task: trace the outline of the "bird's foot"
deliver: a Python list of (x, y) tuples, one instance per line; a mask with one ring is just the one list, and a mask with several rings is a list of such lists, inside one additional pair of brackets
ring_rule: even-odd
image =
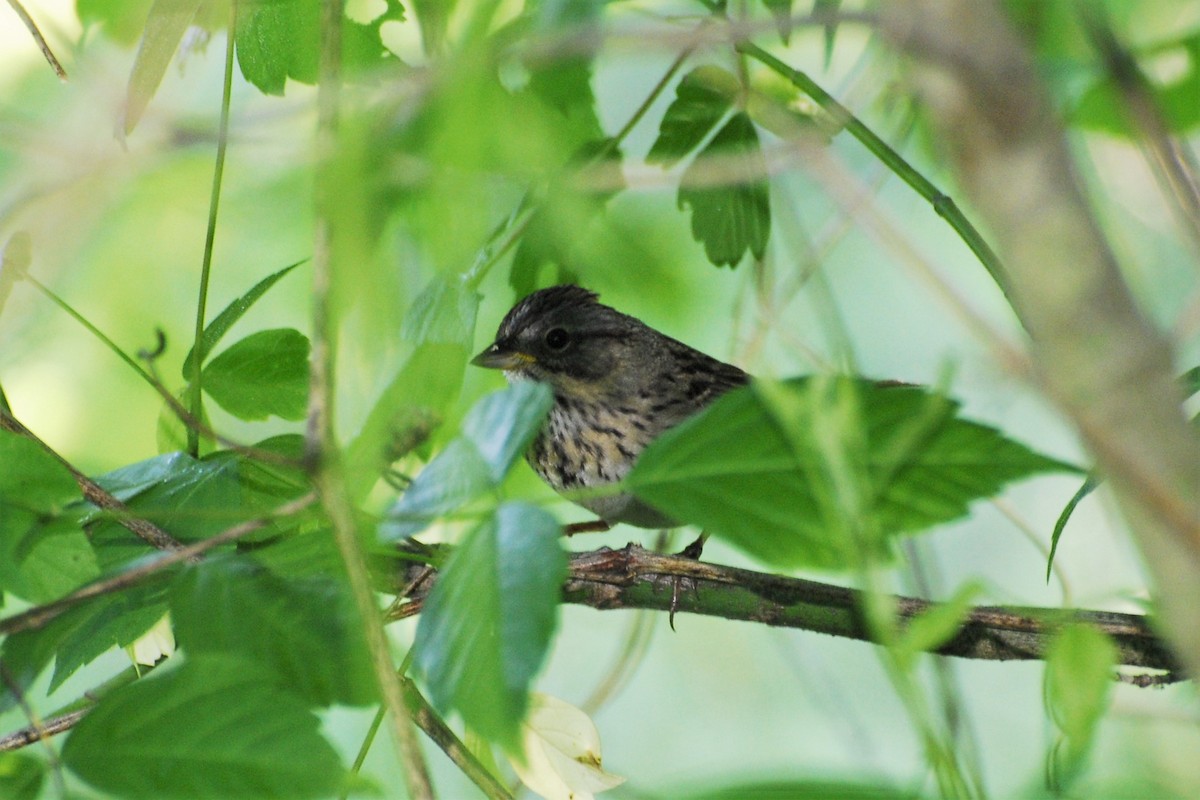
[[(669, 626), (674, 632), (674, 617), (678, 608), (681, 589), (686, 581), (689, 588), (693, 591), (698, 591), (695, 582), (682, 576), (675, 576), (672, 580), (672, 595), (669, 610)], [(707, 539), (707, 534), (702, 533), (698, 538), (677, 554), (678, 556), (698, 561), (703, 551), (704, 545)]]

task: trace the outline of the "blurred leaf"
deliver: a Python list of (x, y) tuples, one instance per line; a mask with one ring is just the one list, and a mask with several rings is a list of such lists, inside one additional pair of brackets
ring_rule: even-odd
[(908, 670), (919, 655), (932, 651), (945, 644), (953, 638), (972, 609), (974, 601), (983, 591), (982, 585), (976, 581), (969, 581), (961, 586), (949, 599), (932, 605), (924, 612), (910, 619), (904, 629), (894, 651), (903, 668)]
[(660, 124), (660, 132), (645, 160), (650, 163), (657, 163), (669, 168), (698, 147), (732, 107), (739, 91), (739, 84), (735, 75), (720, 67), (705, 65), (696, 68), (682, 78), (676, 89), (676, 98), (668, 108)]
[(1097, 476), (1092, 474), (1087, 476), (1084, 482), (1064, 507), (1057, 520), (1053, 529), (1050, 550), (1047, 558), (1046, 575), (1047, 583), (1050, 579), (1054, 560), (1059, 542), (1067, 524), (1079, 503), (1100, 485), (1101, 479)]
[(35, 800), (39, 796), (45, 775), (45, 765), (39, 760), (26, 754), (14, 752), (1, 752), (0, 757), (0, 796), (9, 800)]
[[(837, 21), (830, 21), (823, 26), (824, 42), (824, 66), (827, 70), (830, 66), (838, 25)], [(832, 16), (836, 16), (841, 6), (842, 0), (814, 0), (812, 15), (828, 14)]]
[(464, 436), (473, 442), (490, 469), (492, 481), (499, 485), (517, 459), (522, 456), (541, 427), (554, 402), (553, 393), (548, 385), (532, 381), (523, 381), (487, 395), (475, 404), (464, 420), (462, 428)]
[(1071, 624), (1064, 627), (1048, 647), (1046, 659), (1045, 688), (1047, 712), (1065, 739), (1053, 754), (1053, 771), (1058, 787), (1066, 787), (1079, 772), (1092, 745), (1098, 725), (1106, 710), (1113, 685), (1113, 673), (1117, 660), (1116, 647), (1108, 637), (1094, 628), (1081, 624)]
[[(233, 325), (245, 314), (248, 309), (283, 277), (308, 259), (306, 257), (262, 279), (243, 295), (232, 302), (224, 309), (205, 327), (200, 340), (199, 355), (202, 364), (214, 348)], [(181, 371), (184, 380), (192, 380), (193, 360), (196, 354), (194, 347), (187, 352)]]
[(12, 289), (16, 282), (24, 276), (32, 260), (32, 242), (28, 231), (21, 230), (14, 233), (8, 240), (0, 254), (0, 313), (2, 313)]
[(0, 643), (0, 667), (3, 671), (4, 680), (0, 682), (0, 714), (16, 706), (18, 697), (24, 695), (33, 683), (54, 657), (62, 642), (81, 625), (85, 624), (89, 614), (88, 606), (78, 606), (68, 610), (41, 627), (24, 630), (7, 636)]
[(603, 771), (599, 732), (589, 716), (584, 711), (554, 697), (539, 693), (531, 693), (529, 710), (523, 723), (521, 757), (509, 761), (524, 785), (543, 798), (583, 798), (619, 786), (626, 778)]
[[(1200, 47), (1200, 34), (1170, 45), (1187, 63), (1187, 71), (1165, 84), (1147, 81), (1144, 85), (1168, 130), (1177, 134), (1187, 133), (1200, 124)], [(1118, 136), (1135, 139), (1140, 137), (1139, 129), (1131, 118), (1132, 111), (1115, 79), (1106, 74), (1095, 80), (1083, 93), (1069, 115), (1069, 121), (1084, 128), (1100, 130)], [(1165, 50), (1168, 46), (1157, 48)]]
[(337, 754), (319, 732), (319, 720), (294, 695), (279, 692), (277, 685), (263, 677), (252, 662), (210, 655), (189, 658), (180, 668), (158, 673), (109, 693), (69, 734), (61, 758), (72, 771), (97, 789), (127, 798), (187, 798), (191, 800), (265, 797), (314, 798), (332, 795), (342, 783), (343, 771)]
[(84, 26), (96, 24), (101, 26), (106, 36), (119, 44), (130, 45), (137, 41), (142, 36), (153, 0), (75, 0), (76, 13)]
[[(683, 174), (678, 195), (678, 206), (692, 208), (691, 225), (693, 238), (704, 245), (706, 256), (713, 265), (735, 267), (748, 249), (755, 258), (761, 259), (765, 253), (770, 230), (770, 207), (766, 168), (757, 133), (747, 114), (740, 112), (732, 116)], [(714, 176), (722, 178), (714, 186)]]
[[(288, 78), (309, 85), (317, 81), (321, 4), (305, 0), (270, 0), (248, 4), (237, 20), (236, 44), (238, 64), (245, 79), (265, 94), (282, 96)], [(343, 18), (342, 47), (342, 64), (350, 77), (395, 59), (384, 47), (379, 37), (379, 27), (386, 21), (404, 21), (403, 6), (396, 0), (387, 0), (386, 10), (366, 25)]]
[(307, 337), (292, 328), (259, 331), (232, 345), (210, 361), (203, 371), (203, 388), (226, 411), (244, 420), (262, 420), (273, 414), (287, 420), (303, 419), (306, 412), (309, 378), (308, 362), (309, 344)]
[(498, 486), (537, 433), (554, 399), (550, 388), (537, 382), (521, 382), (487, 395), (475, 404), (463, 422), (462, 435), (449, 443), (419, 474), (388, 512), (380, 528), (380, 534), (387, 542), (412, 535), (426, 527), (436, 518), (457, 510), (485, 492)]
[[(792, 30), (792, 0), (762, 0), (764, 6), (771, 14), (774, 20), (776, 28), (784, 44), (788, 44)], [(813, 11), (815, 15), (820, 5), (829, 0), (816, 0)]]
[(964, 516), (973, 500), (994, 496), (1009, 482), (1046, 471), (1078, 471), (1074, 467), (1040, 455), (991, 428), (956, 417), (957, 403), (918, 387), (875, 384), (861, 379), (837, 378), (827, 380), (837, 391), (854, 393), (860, 417), (854, 425), (865, 449), (840, 453), (850, 474), (866, 482), (853, 488), (863, 503), (863, 529), (881, 532), (883, 539), (866, 542), (850, 541), (829, 524), (828, 514), (845, 512), (813, 492), (822, 487), (834, 467), (816, 455), (823, 451), (814, 444), (804, 462), (788, 437), (827, 435), (813, 421), (827, 413), (810, 377), (782, 383), (777, 390), (797, 408), (794, 416), (780, 420), (757, 386), (730, 392), (697, 416), (669, 431), (645, 450), (625, 482), (642, 499), (682, 522), (693, 523), (726, 539), (770, 565), (844, 570), (860, 564), (860, 547), (868, 547), (880, 559), (891, 559), (891, 539), (900, 534), (914, 532)]
[(54, 670), (48, 690), (52, 692), (80, 668), (110, 650), (129, 646), (157, 623), (167, 611), (165, 585), (153, 584), (128, 590), (91, 601), (76, 612), (82, 621), (61, 639), (56, 648)]
[(309, 705), (325, 706), (333, 704), (362, 705), (375, 699), (373, 679), (360, 620), (345, 587), (326, 576), (285, 580), (257, 565), (227, 559), (211, 559), (186, 571), (172, 588), (170, 604), (178, 642), (190, 659), (200, 654), (229, 655), (254, 664), (262, 675), (276, 684), (276, 690), (293, 694)]
[(423, 440), (441, 420), (441, 415), (453, 402), (459, 393), (469, 353), (466, 345), (426, 343), (418, 347), (380, 395), (361, 430), (347, 448), (347, 480), (354, 497), (365, 497), (385, 469), (403, 453), (397, 453), (397, 445)]
[(455, 511), (494, 486), (489, 466), (473, 442), (463, 438), (456, 438), (449, 443), (416, 477), (401, 496), (389, 509), (379, 527), (379, 535), (385, 541), (395, 541), (418, 533), (439, 517)]
[(532, 66), (527, 90), (561, 116), (567, 141), (577, 146), (589, 141), (596, 141), (604, 138), (604, 132), (596, 111), (596, 103), (591, 84), (592, 66), (589, 59), (576, 57), (551, 59), (541, 64)]
[(448, 22), (457, 4), (457, 0), (411, 0), (411, 5), (420, 27), (423, 49), (427, 56), (435, 56), (441, 52), (445, 39)]
[(475, 325), (480, 295), (459, 281), (437, 274), (413, 302), (406, 313), (401, 326), (401, 337), (415, 344), (421, 344), (429, 342), (461, 345), (469, 348), (473, 342)]
[(432, 701), (443, 711), (457, 710), (468, 727), (513, 752), (520, 745), (520, 723), (527, 707), (529, 683), (542, 664), (554, 630), (562, 582), (566, 575), (566, 557), (558, 542), (559, 525), (551, 515), (526, 503), (506, 503), (468, 535), (450, 558), (425, 603), (414, 642), (415, 664), (427, 681)]
[(146, 20), (144, 31), (128, 84), (122, 123), (123, 134), (127, 135), (132, 132), (158, 87), (186, 31), (195, 17), (202, 0), (155, 0)]

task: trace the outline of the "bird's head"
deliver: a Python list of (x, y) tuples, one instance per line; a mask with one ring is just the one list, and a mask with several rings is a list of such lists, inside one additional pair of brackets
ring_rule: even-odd
[(597, 293), (573, 285), (561, 285), (533, 292), (513, 307), (500, 324), (494, 342), (470, 362), (477, 366), (504, 370), (510, 380), (531, 379), (551, 384), (555, 389), (576, 397), (595, 398), (611, 392), (636, 377), (629, 372), (638, 368), (639, 360), (632, 357), (648, 340), (648, 329), (636, 319), (599, 303)]

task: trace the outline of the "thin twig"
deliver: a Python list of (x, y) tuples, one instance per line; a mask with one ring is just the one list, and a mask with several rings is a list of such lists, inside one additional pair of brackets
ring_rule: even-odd
[(90, 478), (82, 473), (69, 462), (7, 411), (0, 408), (0, 428), (27, 438), (64, 466), (71, 474), (86, 500), (100, 508), (113, 513), (117, 522), (158, 550), (181, 552), (185, 546), (169, 534), (149, 521), (133, 515), (125, 504)]
[(490, 800), (512, 800), (512, 795), (472, 753), (442, 719), (423, 696), (411, 679), (401, 678), (406, 701), (415, 722), (461, 771), (481, 789)]
[(45, 58), (55, 72), (58, 78), (64, 82), (68, 79), (67, 73), (43, 36), (36, 23), (18, 0), (8, 0), (9, 4), (29, 31)]
[(394, 742), (410, 798), (433, 800), (432, 783), (409, 715), (373, 591), (340, 459), (333, 427), (335, 384), (336, 325), (332, 314), (337, 206), (335, 161), (339, 135), (343, 0), (323, 0), (321, 7), (319, 75), (317, 99), (317, 171), (314, 195), (315, 210), (312, 294), (313, 319), (309, 400), (306, 440), (306, 463), (322, 504), (330, 520), (332, 534), (346, 572), (354, 602), (363, 625), (376, 681), (388, 713)]
[(311, 493), (279, 506), (268, 514), (236, 525), (220, 533), (191, 545), (168, 552), (157, 558), (145, 560), (117, 575), (86, 585), (59, 599), (0, 620), (0, 636), (41, 627), (82, 602), (139, 585), (170, 567), (183, 563), (191, 563), (213, 548), (233, 542), (267, 526), (277, 519), (297, 513), (315, 502), (316, 495)]

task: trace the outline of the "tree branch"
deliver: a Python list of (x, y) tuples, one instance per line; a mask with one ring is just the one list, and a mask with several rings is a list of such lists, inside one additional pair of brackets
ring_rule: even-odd
[(1107, 480), (1154, 576), (1162, 618), (1179, 654), (1191, 670), (1200, 670), (1200, 627), (1194, 622), (1200, 594), (1200, 443), (1184, 414), (1170, 343), (1137, 306), (1080, 183), (1064, 133), (1024, 42), (1015, 34), (997, 3), (974, 0), (909, 0), (888, 5), (882, 20), (884, 33), (913, 60), (913, 79), (964, 189), (994, 233), (1015, 311), (1032, 339), (1030, 345), (1037, 373), (1048, 394), (1074, 424)]
[[(872, 642), (868, 627), (860, 612), (864, 593), (854, 589), (691, 560), (685, 557), (657, 554), (631, 543), (618, 551), (607, 548), (572, 554), (563, 596), (565, 602), (593, 607), (599, 610), (632, 609), (670, 610), (673, 578), (684, 578), (677, 611), (798, 629)], [(1042, 660), (1055, 634), (1068, 623), (1085, 623), (1108, 635), (1117, 647), (1119, 665), (1167, 672), (1148, 680), (1135, 675), (1129, 682), (1141, 684), (1183, 681), (1178, 659), (1152, 630), (1145, 616), (1113, 612), (1031, 607), (980, 607), (970, 610), (957, 632), (933, 651), (942, 655), (985, 660)], [(407, 564), (395, 578), (393, 590), (408, 590), (408, 604), (394, 616), (407, 616), (418, 612), (437, 575), (426, 565)], [(901, 621), (908, 621), (938, 605), (921, 599), (896, 596), (894, 603)]]

